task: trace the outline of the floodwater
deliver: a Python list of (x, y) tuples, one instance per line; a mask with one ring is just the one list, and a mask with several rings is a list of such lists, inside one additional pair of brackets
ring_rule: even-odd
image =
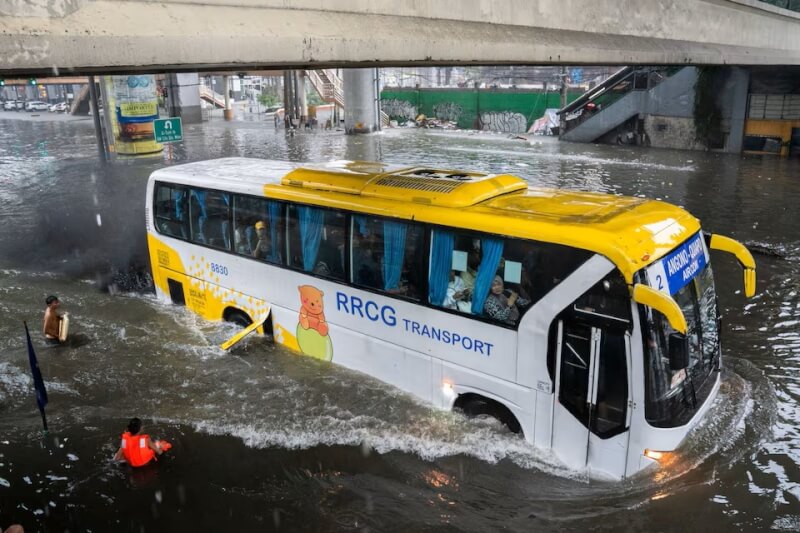
[[(401, 130), (366, 136), (301, 132), (291, 138), (264, 121), (186, 125), (186, 139), (168, 162), (165, 155), (98, 165), (91, 122), (5, 121), (0, 113), (0, 528), (18, 521), (29, 531), (320, 531), (613, 531), (800, 530), (800, 219), (800, 161), (560, 143), (549, 138), (530, 143), (497, 135)], [(724, 325), (724, 367), (721, 393), (711, 417), (689, 437), (675, 465), (619, 483), (596, 482), (560, 466), (558, 461), (491, 423), (433, 409), (389, 386), (358, 373), (294, 355), (254, 337), (228, 355), (216, 348), (233, 330), (229, 325), (208, 323), (180, 309), (155, 301), (151, 293), (125, 290), (145, 282), (144, 189), (149, 172), (170, 163), (233, 155), (315, 162), (336, 159), (369, 159), (519, 174), (534, 184), (657, 197), (683, 206), (700, 218), (707, 230), (732, 236), (758, 249), (758, 293), (751, 301), (742, 297), (740, 268), (726, 254), (713, 254)], [(142, 417), (150, 434), (170, 440), (175, 446), (157, 465), (133, 472), (110, 461), (128, 417)], [(81, 341), (70, 347), (45, 347), (39, 333), (46, 294), (58, 294)], [(43, 435), (28, 366), (23, 325), (28, 320), (49, 392), (48, 435)]]

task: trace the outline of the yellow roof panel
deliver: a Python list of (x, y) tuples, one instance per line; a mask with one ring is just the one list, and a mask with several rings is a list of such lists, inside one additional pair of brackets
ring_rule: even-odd
[(412, 168), (393, 170), (380, 164), (357, 163), (328, 165), (316, 168), (297, 168), (282, 178), (282, 185), (322, 191), (356, 194), (366, 197), (395, 200), (402, 197), (414, 203), (447, 207), (464, 207), (476, 204), (497, 196), (527, 188), (526, 182), (517, 176), (507, 175), (492, 175), (481, 173), (422, 168)]

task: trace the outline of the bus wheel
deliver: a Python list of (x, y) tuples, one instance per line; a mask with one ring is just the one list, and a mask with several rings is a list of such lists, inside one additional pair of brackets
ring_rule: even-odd
[(495, 401), (475, 395), (467, 395), (472, 397), (457, 403), (456, 407), (460, 408), (467, 417), (472, 418), (480, 416), (489, 416), (499, 421), (515, 434), (521, 434), (521, 427), (516, 418), (507, 407)]
[(244, 328), (250, 325), (252, 321), (249, 316), (245, 313), (237, 309), (230, 308), (226, 310), (226, 311), (223, 317), (224, 320), (228, 322), (232, 322)]

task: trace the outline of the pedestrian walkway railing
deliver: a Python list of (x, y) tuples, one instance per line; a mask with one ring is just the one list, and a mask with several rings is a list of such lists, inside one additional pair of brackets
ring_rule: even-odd
[(322, 99), (328, 103), (334, 103), (340, 107), (344, 107), (343, 85), (341, 78), (336, 73), (335, 69), (324, 69), (320, 70), (307, 70), (306, 75)]

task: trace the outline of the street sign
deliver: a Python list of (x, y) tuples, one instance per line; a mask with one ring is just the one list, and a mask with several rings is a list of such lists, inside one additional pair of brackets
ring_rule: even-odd
[(169, 143), (182, 141), (182, 125), (180, 117), (172, 117), (170, 118), (154, 120), (154, 133), (155, 141), (159, 143)]

